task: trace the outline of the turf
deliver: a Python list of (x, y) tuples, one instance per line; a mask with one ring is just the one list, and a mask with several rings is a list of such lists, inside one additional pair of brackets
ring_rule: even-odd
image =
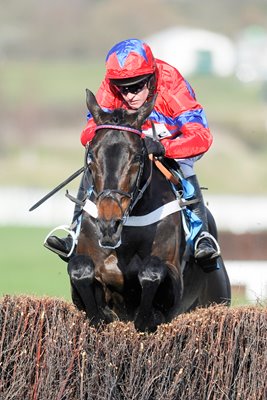
[[(60, 298), (71, 301), (69, 278), (67, 272), (67, 265), (59, 257), (43, 247), (43, 241), (49, 230), (48, 228), (30, 227), (0, 227), (0, 241), (1, 245), (0, 260), (1, 279), (0, 282), (0, 297), (6, 294), (17, 295), (23, 294), (39, 296), (50, 296)], [(237, 289), (233, 287), (232, 300), (232, 306), (245, 305), (248, 301), (243, 294)]]
[(48, 232), (45, 228), (12, 227), (0, 227), (0, 241), (1, 245), (0, 260), (1, 275), (0, 286), (0, 296), (7, 294), (29, 294), (41, 296), (46, 295), (70, 300), (70, 288), (66, 265), (59, 257), (43, 247), (42, 242)]

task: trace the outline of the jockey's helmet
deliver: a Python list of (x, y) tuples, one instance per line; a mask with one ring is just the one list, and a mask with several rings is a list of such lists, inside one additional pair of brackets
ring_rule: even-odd
[(144, 42), (138, 39), (128, 39), (118, 43), (111, 48), (106, 57), (106, 77), (113, 85), (122, 86), (129, 86), (138, 83), (152, 75), (155, 71), (156, 67), (156, 63), (150, 47)]

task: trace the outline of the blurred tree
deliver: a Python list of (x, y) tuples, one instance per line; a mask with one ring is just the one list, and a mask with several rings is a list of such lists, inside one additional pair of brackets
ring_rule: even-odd
[(209, 29), (226, 34), (233, 37), (245, 26), (252, 24), (260, 24), (267, 28), (267, 0), (227, 0), (223, 1), (217, 0), (203, 0), (199, 2), (192, 0), (139, 0), (125, 3), (125, 0), (71, 0), (67, 2), (63, 0), (52, 1), (52, 0), (40, 1), (28, 0), (24, 2), (17, 0), (11, 0), (1, 6), (0, 23), (0, 57), (19, 58), (31, 57), (36, 58), (80, 58), (102, 59), (113, 43), (127, 37), (144, 37), (171, 26), (178, 25), (183, 25)]

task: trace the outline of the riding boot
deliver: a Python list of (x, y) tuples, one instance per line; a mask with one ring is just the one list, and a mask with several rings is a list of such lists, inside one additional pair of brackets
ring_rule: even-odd
[(61, 238), (54, 235), (48, 236), (45, 241), (44, 245), (45, 247), (59, 255), (64, 261), (68, 262), (70, 256), (74, 249), (75, 234), (78, 224), (79, 226), (79, 218), (82, 212), (83, 207), (83, 203), (86, 198), (87, 192), (85, 188), (84, 182), (85, 174), (81, 180), (77, 195), (77, 200), (79, 201), (75, 204), (74, 211), (72, 221), (70, 228), (71, 232), (67, 237)]
[(195, 243), (194, 256), (195, 259), (205, 272), (210, 272), (217, 269), (217, 265), (216, 260), (220, 255), (220, 251), (217, 243), (215, 239), (209, 232), (207, 213), (202, 194), (196, 175), (195, 175), (185, 179), (193, 185), (195, 191), (194, 196), (199, 201), (189, 206), (189, 209), (196, 214), (198, 218), (202, 221), (202, 227), (198, 235), (198, 237)]

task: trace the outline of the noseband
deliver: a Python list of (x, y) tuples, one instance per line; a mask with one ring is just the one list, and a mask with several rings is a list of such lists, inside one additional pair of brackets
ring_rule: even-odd
[(126, 192), (120, 190), (112, 189), (106, 189), (102, 191), (96, 196), (96, 200), (98, 200), (102, 197), (110, 197), (114, 199), (115, 199), (114, 194), (118, 194), (123, 197), (133, 198), (132, 197), (132, 195)]

